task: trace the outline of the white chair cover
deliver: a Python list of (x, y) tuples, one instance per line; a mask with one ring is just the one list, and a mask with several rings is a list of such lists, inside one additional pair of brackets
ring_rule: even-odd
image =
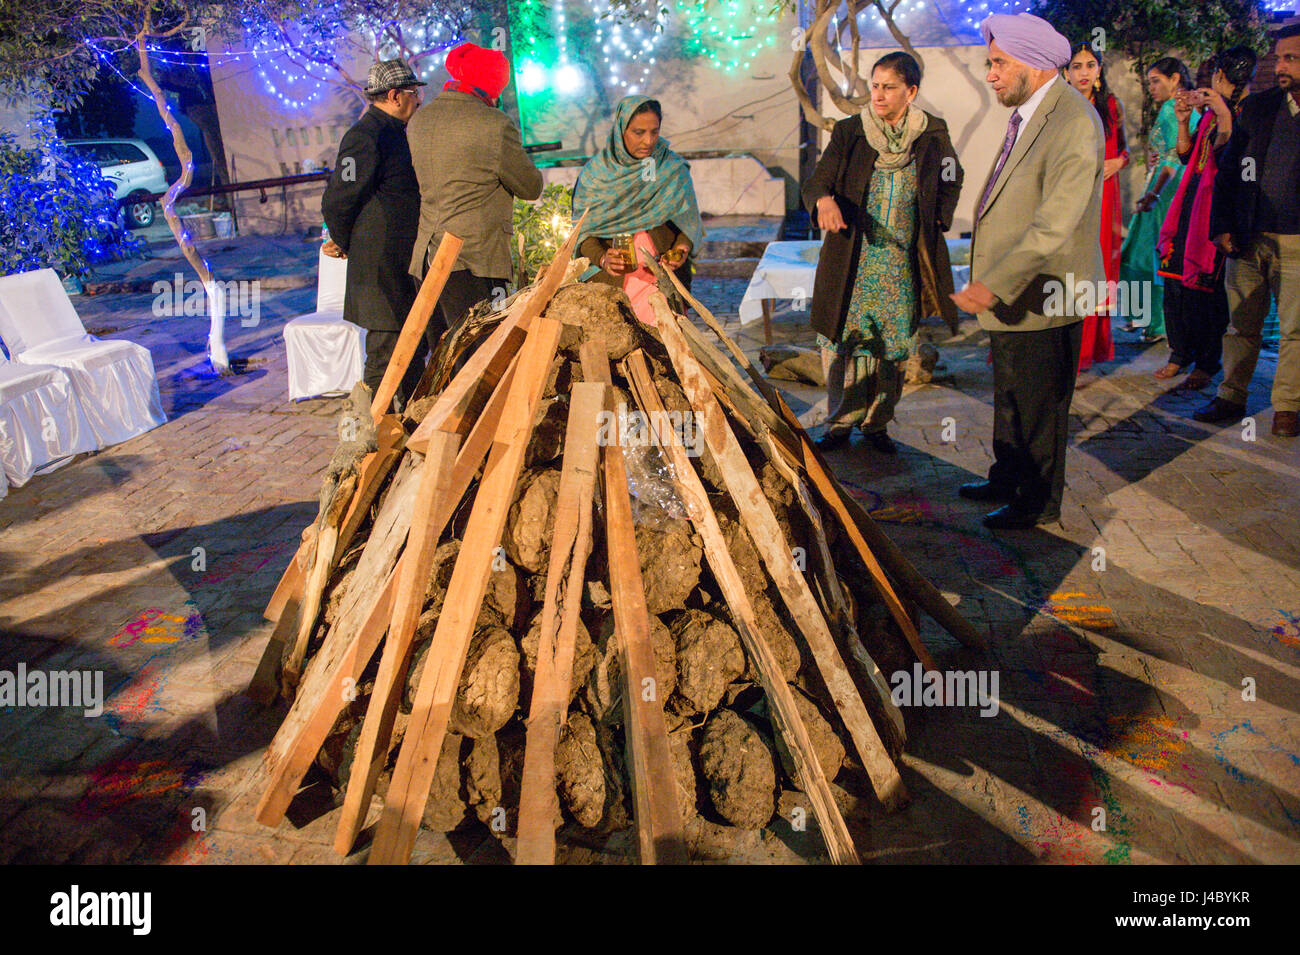
[(288, 362), (288, 386), (290, 400), (348, 393), (364, 374), (365, 351), (365, 330), (342, 319), (343, 300), (346, 283), (346, 260), (325, 256), (319, 253), (317, 311), (286, 322), (284, 333)]
[(105, 447), (127, 440), (166, 422), (152, 361), (149, 350), (126, 340), (103, 341), (86, 333), (64, 288), (52, 268), (0, 277), (0, 335), (16, 363), (56, 365), (67, 372), (98, 446)]
[(37, 470), (52, 470), (71, 460), (75, 454), (96, 450), (98, 445), (68, 375), (63, 369), (50, 365), (34, 365), (9, 362), (0, 355), (0, 479), (15, 487), (23, 486)]

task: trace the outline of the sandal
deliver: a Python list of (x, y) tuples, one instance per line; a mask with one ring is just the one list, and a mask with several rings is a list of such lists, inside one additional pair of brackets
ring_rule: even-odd
[(1159, 379), (1169, 379), (1174, 377), (1181, 373), (1183, 367), (1172, 362), (1167, 364), (1160, 369), (1154, 372), (1154, 376)]
[(1211, 381), (1213, 376), (1200, 369), (1195, 369), (1190, 373), (1186, 379), (1177, 386), (1180, 390), (1200, 390), (1207, 386)]

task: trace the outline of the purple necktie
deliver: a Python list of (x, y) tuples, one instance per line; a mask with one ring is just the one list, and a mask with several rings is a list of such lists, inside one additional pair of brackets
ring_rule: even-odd
[(1009, 155), (1015, 144), (1018, 128), (1022, 118), (1018, 110), (1012, 112), (1002, 150), (995, 168), (986, 186), (977, 209), (976, 220), (980, 217)]

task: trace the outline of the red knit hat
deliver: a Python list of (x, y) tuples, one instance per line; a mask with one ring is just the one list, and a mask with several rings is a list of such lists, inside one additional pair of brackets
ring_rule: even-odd
[(484, 48), (467, 41), (451, 50), (445, 61), (446, 69), (454, 80), (444, 85), (444, 89), (460, 89), (467, 92), (480, 92), (488, 99), (497, 100), (510, 81), (510, 66), (505, 54), (499, 50)]

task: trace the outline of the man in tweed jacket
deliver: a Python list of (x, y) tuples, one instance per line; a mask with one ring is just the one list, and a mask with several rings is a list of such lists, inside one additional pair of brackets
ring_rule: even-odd
[(428, 327), (431, 346), (443, 331), (457, 323), (471, 306), (485, 299), (503, 297), (513, 274), (510, 247), (514, 198), (537, 199), (542, 191), (542, 176), (523, 148), (519, 129), (495, 103), (510, 78), (505, 54), (466, 43), (454, 49), (446, 60), (452, 79), (437, 97), (420, 108), (409, 122), (407, 133), (421, 194), (419, 228), (408, 270), (420, 281), (445, 232), (449, 232), (464, 241), (454, 270), (439, 300), (438, 313)]
[(1026, 14), (990, 16), (981, 26), (989, 48), (988, 80), (1002, 105), (1014, 107), (1001, 151), (977, 204), (972, 245), (970, 285), (953, 296), (959, 307), (978, 316), (980, 326), (990, 332), (994, 377), (994, 462), (987, 481), (961, 487), (962, 497), (1006, 504), (983, 519), (994, 529), (1026, 528), (1058, 519), (1063, 494), (1069, 411), (1078, 363), (1084, 313), (1094, 307), (1105, 281), (1100, 242), (1100, 219), (1104, 142), (1097, 111), (1057, 73), (1071, 59), (1070, 43), (1042, 19)]

